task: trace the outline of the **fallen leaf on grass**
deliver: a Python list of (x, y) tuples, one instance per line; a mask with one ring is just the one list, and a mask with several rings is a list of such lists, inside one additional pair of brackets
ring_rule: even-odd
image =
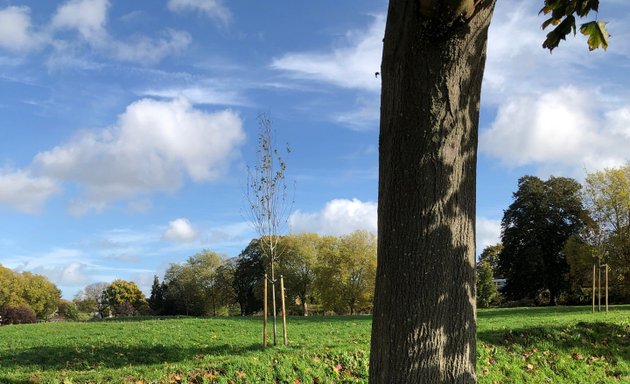
[(600, 360), (601, 359), (597, 356), (590, 356), (586, 361), (586, 363), (590, 365), (591, 364), (595, 362)]
[(583, 358), (583, 356), (578, 352), (572, 354), (572, 359), (577, 361), (581, 361)]
[(534, 365), (532, 364), (527, 364), (525, 367), (525, 369), (529, 372), (530, 372), (534, 369)]

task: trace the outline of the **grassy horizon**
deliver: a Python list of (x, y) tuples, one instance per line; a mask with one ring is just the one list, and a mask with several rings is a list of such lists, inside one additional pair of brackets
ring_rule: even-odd
[[(262, 318), (188, 318), (136, 319), (78, 323), (62, 322), (0, 327), (0, 383), (24, 384), (29, 383), (247, 383), (251, 382), (308, 383), (367, 383), (371, 321), (371, 316), (293, 317), (288, 320), (289, 345), (262, 349)], [(511, 308), (479, 310), (477, 325), (477, 374), (479, 383), (630, 383), (630, 306), (613, 306), (608, 314), (590, 312), (590, 307)], [(279, 327), (279, 344), (283, 336)]]

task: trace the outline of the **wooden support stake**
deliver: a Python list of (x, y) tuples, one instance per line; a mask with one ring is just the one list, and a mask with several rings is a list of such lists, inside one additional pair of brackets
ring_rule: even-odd
[(605, 308), (607, 314), (608, 312), (608, 264), (605, 264)]
[(264, 294), (263, 315), (263, 347), (266, 348), (267, 346), (267, 314), (268, 310), (267, 306), (268, 298), (268, 283), (267, 274), (265, 274), (264, 277)]
[(599, 264), (598, 267), (598, 312), (601, 312), (601, 298), (602, 294), (601, 285), (601, 264)]
[(594, 263), (593, 265), (593, 270), (592, 289), (592, 313), (596, 312), (595, 311), (595, 302), (596, 282), (596, 267)]
[(286, 314), (285, 299), (285, 294), (283, 277), (281, 274), (280, 279), (281, 301), (282, 310), (283, 326), (283, 341), (285, 346), (288, 344), (287, 335)]

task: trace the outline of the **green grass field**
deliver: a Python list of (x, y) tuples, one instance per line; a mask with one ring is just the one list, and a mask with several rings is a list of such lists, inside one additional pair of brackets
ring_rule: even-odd
[[(5, 383), (260, 383), (306, 383), (367, 382), (371, 317), (289, 318), (289, 346), (261, 349), (261, 319), (241, 318), (213, 319), (188, 318), (115, 321), (80, 323), (50, 323), (0, 327), (0, 382)], [(590, 313), (590, 308), (528, 308), (483, 310), (478, 313), (478, 378), (480, 383), (630, 383), (630, 306), (614, 307), (608, 315)]]

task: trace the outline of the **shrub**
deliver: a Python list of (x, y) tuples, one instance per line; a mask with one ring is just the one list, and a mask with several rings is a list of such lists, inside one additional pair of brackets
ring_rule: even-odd
[(493, 272), (491, 264), (487, 261), (482, 261), (478, 263), (477, 268), (476, 293), (477, 305), (482, 308), (489, 307), (499, 301), (500, 295), (494, 282), (493, 277)]
[(79, 320), (79, 312), (75, 303), (73, 302), (69, 302), (65, 300), (60, 300), (58, 307), (58, 313), (66, 319), (68, 320), (77, 321)]
[(155, 314), (155, 312), (150, 308), (149, 304), (145, 301), (146, 302), (141, 303), (137, 309), (137, 313), (142, 316), (151, 316)]
[(36, 316), (33, 310), (28, 307), (8, 307), (1, 311), (0, 310), (1, 322), (2, 325), (17, 324), (36, 323)]
[(115, 316), (131, 316), (135, 315), (136, 311), (132, 304), (126, 301), (121, 303), (114, 306), (114, 312)]

